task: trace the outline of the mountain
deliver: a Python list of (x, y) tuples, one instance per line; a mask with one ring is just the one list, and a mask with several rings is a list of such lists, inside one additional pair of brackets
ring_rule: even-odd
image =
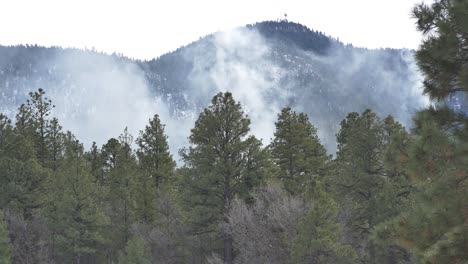
[(350, 112), (369, 108), (382, 115), (390, 114), (403, 123), (409, 126), (411, 114), (426, 104), (427, 99), (421, 95), (420, 81), (411, 50), (391, 49), (373, 50), (346, 45), (335, 39), (296, 23), (285, 21), (267, 21), (227, 31), (214, 33), (169, 53), (148, 61), (135, 60), (116, 54), (109, 55), (91, 50), (65, 49), (59, 47), (17, 46), (0, 46), (0, 111), (12, 116), (16, 108), (25, 101), (28, 93), (40, 87), (44, 89), (56, 105), (54, 112), (66, 129), (70, 129), (88, 145), (93, 139), (103, 144), (116, 131), (122, 131), (126, 125), (135, 137), (153, 114), (158, 113), (165, 124), (173, 153), (186, 144), (186, 138), (199, 111), (207, 106), (213, 95), (220, 91), (230, 90), (252, 119), (253, 133), (268, 143), (272, 135), (276, 116), (283, 107), (288, 106), (308, 114), (329, 152), (333, 153), (336, 147), (335, 134), (341, 120)]

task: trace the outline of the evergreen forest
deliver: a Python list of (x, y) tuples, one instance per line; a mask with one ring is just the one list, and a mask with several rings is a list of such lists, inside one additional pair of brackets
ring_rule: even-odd
[[(412, 11), (418, 29), (425, 37), (415, 55), (418, 66), (424, 77), (424, 92), (431, 100), (431, 105), (414, 114), (411, 128), (405, 127), (391, 115), (381, 116), (371, 109), (347, 113), (335, 134), (338, 150), (331, 156), (320, 139), (313, 119), (292, 107), (284, 107), (277, 115), (274, 135), (268, 143), (256, 138), (251, 131), (251, 119), (233, 92), (221, 92), (213, 95), (210, 103), (201, 111), (191, 129), (188, 144), (177, 153), (171, 153), (165, 126), (157, 112), (135, 136), (125, 129), (102, 145), (94, 143), (89, 149), (71, 132), (63, 129), (58, 118), (53, 115), (54, 102), (49, 99), (46, 86), (30, 92), (29, 99), (19, 106), (13, 119), (0, 113), (0, 264), (71, 263), (76, 264), (99, 263), (190, 263), (231, 264), (235, 263), (348, 264), (468, 264), (468, 115), (445, 103), (455, 94), (468, 95), (468, 0), (438, 0), (431, 4), (418, 4)], [(176, 164), (175, 156), (182, 158)]]

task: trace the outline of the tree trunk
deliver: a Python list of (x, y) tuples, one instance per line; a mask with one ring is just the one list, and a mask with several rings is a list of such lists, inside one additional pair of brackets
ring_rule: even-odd
[[(231, 202), (232, 196), (230, 182), (231, 184), (231, 175), (230, 166), (228, 166), (228, 169), (224, 178), (224, 216), (223, 218), (226, 223), (228, 220), (226, 216), (229, 212), (231, 207)], [(224, 263), (227, 264), (232, 264), (233, 262), (233, 252), (232, 239), (231, 235), (227, 232), (223, 230), (224, 244)], [(228, 159), (229, 158), (225, 158), (225, 163), (227, 163)]]
[(233, 249), (232, 242), (233, 244), (232, 238), (230, 234), (225, 233), (224, 236), (224, 263), (227, 264), (232, 264), (233, 262)]

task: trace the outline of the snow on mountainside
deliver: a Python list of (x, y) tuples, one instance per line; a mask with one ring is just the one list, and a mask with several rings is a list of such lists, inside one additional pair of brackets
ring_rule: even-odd
[(74, 49), (48, 48), (33, 46), (0, 47), (0, 111), (13, 117), (15, 109), (26, 99), (29, 92), (41, 87), (45, 90), (56, 106), (54, 112), (66, 129), (71, 130), (87, 144), (94, 140), (101, 144), (127, 126), (135, 137), (153, 114), (158, 113), (165, 123), (173, 154), (186, 144), (186, 139), (200, 110), (208, 105), (213, 95), (221, 91), (231, 91), (252, 119), (252, 131), (267, 144), (272, 136), (277, 113), (286, 106), (308, 113), (312, 122), (317, 128), (322, 141), (331, 153), (335, 150), (335, 134), (342, 119), (350, 112), (370, 108), (382, 115), (390, 114), (406, 125), (410, 125), (410, 115), (427, 103), (427, 99), (421, 95), (420, 82), (411, 51), (390, 49), (371, 50), (345, 45), (319, 32), (313, 31), (299, 24), (285, 21), (275, 22), (269, 21), (207, 36), (175, 51), (149, 61), (136, 61), (115, 54), (111, 55)]

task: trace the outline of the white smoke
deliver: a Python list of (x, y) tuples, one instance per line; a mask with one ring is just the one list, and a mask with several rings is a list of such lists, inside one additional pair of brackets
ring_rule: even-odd
[[(318, 136), (331, 154), (336, 148), (335, 137), (339, 123), (350, 112), (370, 108), (382, 116), (391, 114), (406, 126), (410, 126), (412, 113), (428, 104), (428, 99), (422, 96), (421, 79), (409, 50), (397, 55), (405, 59), (410, 68), (401, 71), (409, 76), (404, 82), (397, 71), (385, 68), (384, 57), (378, 52), (336, 46), (325, 56), (290, 45), (283, 48), (289, 51), (285, 55), (268, 39), (255, 30), (242, 28), (216, 34), (205, 39), (208, 44), (196, 45), (186, 49), (184, 55), (193, 67), (189, 75), (179, 78), (188, 78), (190, 85), (183, 93), (188, 101), (204, 102), (206, 108), (215, 93), (227, 91), (232, 92), (235, 99), (239, 101), (251, 120), (251, 133), (263, 140), (264, 145), (269, 144), (274, 132), (277, 115), (283, 107), (292, 106), (295, 110), (308, 112), (311, 121), (318, 129)], [(40, 87), (44, 88), (56, 107), (53, 114), (58, 117), (64, 128), (71, 131), (89, 147), (94, 140), (101, 146), (111, 137), (118, 137), (126, 126), (135, 139), (154, 115), (158, 113), (166, 128), (171, 152), (178, 160), (178, 150), (188, 145), (188, 137), (201, 108), (182, 109), (183, 115), (174, 116), (170, 110), (173, 105), (168, 105), (161, 94), (155, 95), (155, 91), (150, 88), (144, 71), (136, 63), (119, 57), (73, 51), (61, 53), (44, 64), (52, 76), (60, 76), (61, 80), (52, 80), (40, 77), (33, 83), (25, 82), (30, 89), (20, 88), (26, 91)], [(375, 80), (364, 80), (361, 89), (349, 86), (356, 76), (363, 76), (372, 69)], [(305, 81), (300, 78), (305, 71), (313, 79)], [(336, 99), (342, 103), (334, 110), (331, 103)], [(325, 86), (324, 79), (334, 79), (330, 86)], [(334, 98), (324, 98), (327, 93)]]
[[(197, 96), (208, 98), (219, 92), (231, 92), (236, 100), (240, 101), (242, 108), (251, 120), (251, 133), (263, 140), (263, 144), (268, 144), (274, 132), (274, 125), (277, 115), (286, 102), (287, 98), (286, 93), (278, 87), (272, 77), (280, 68), (269, 59), (270, 50), (264, 39), (255, 31), (244, 29), (237, 29), (216, 34), (213, 39), (215, 50), (213, 57), (203, 60), (194, 60), (194, 67), (190, 77), (194, 87), (214, 87), (214, 89), (197, 90)], [(270, 99), (272, 94), (277, 97), (275, 101)], [(205, 92), (200, 95), (200, 91)]]
[(130, 134), (136, 139), (154, 115), (158, 114), (162, 123), (166, 125), (166, 133), (169, 137), (169, 142), (171, 153), (176, 154), (178, 150), (186, 145), (186, 138), (189, 132), (189, 123), (179, 119), (175, 119), (169, 112), (169, 106), (159, 97), (155, 97), (148, 86), (144, 73), (135, 63), (122, 62), (122, 58), (115, 56), (104, 56), (91, 53), (85, 53), (76, 51), (64, 56), (58, 56), (50, 60), (51, 67), (60, 76), (63, 71), (62, 87), (58, 84), (40, 82), (34, 85), (44, 87), (46, 91), (46, 96), (50, 98), (56, 106), (53, 110), (53, 115), (57, 117), (65, 129), (73, 132), (88, 149), (94, 140), (99, 146), (104, 144), (111, 138), (117, 138), (127, 127)]
[[(295, 110), (307, 112), (311, 121), (318, 129), (318, 136), (331, 154), (336, 150), (336, 134), (339, 128), (339, 122), (350, 112), (361, 112), (368, 108), (372, 109), (382, 117), (392, 115), (407, 127), (411, 127), (411, 116), (417, 110), (427, 106), (429, 98), (422, 96), (421, 79), (413, 58), (413, 51), (402, 50), (397, 54), (408, 66), (408, 70), (387, 69), (384, 61), (388, 56), (383, 51), (359, 49), (335, 45), (328, 51), (326, 56), (303, 50), (293, 45), (287, 46), (288, 54), (281, 54), (281, 60), (287, 61), (291, 67), (281, 65), (272, 59), (277, 51), (274, 45), (255, 30), (242, 28), (216, 34), (211, 38), (214, 54), (207, 52), (205, 46), (201, 47), (205, 53), (195, 48), (186, 57), (191, 58), (194, 66), (189, 78), (196, 89), (192, 96), (210, 98), (219, 91), (230, 91), (249, 115), (252, 121), (251, 129), (253, 134), (262, 139), (264, 144), (268, 144), (274, 132), (274, 122), (283, 107), (292, 106)], [(350, 84), (358, 82), (353, 78), (366, 76), (366, 71), (372, 71), (372, 79), (362, 81), (362, 87), (355, 88)], [(301, 75), (300, 70), (314, 77), (313, 83), (303, 83), (298, 79)], [(323, 87), (319, 86), (327, 74), (332, 75), (332, 86)], [(333, 110), (334, 99), (344, 104)], [(325, 88), (329, 94), (333, 94), (334, 98), (324, 98)], [(298, 104), (290, 103), (293, 97), (302, 102)], [(300, 86), (303, 94), (291, 94), (298, 91)], [(405, 80), (401, 73), (408, 74)], [(282, 79), (289, 76), (286, 83)], [(340, 117), (336, 116), (339, 111)]]

